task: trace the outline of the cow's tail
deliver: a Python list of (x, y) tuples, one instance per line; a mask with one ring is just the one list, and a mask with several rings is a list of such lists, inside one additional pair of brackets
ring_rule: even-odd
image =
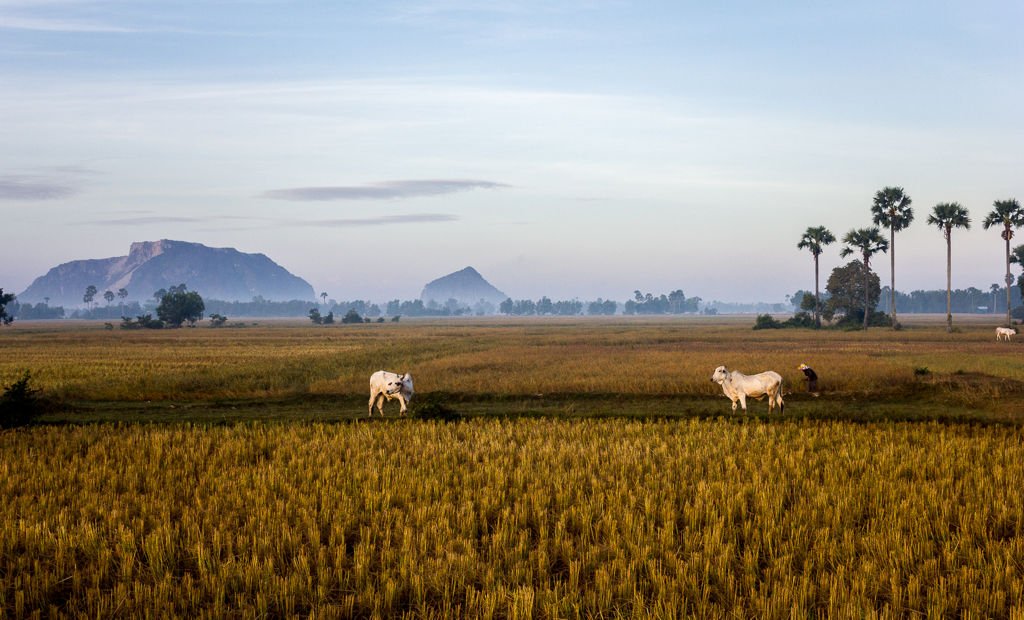
[(780, 410), (780, 414), (784, 413), (785, 404), (783, 400), (784, 386), (784, 379), (780, 379), (776, 400)]

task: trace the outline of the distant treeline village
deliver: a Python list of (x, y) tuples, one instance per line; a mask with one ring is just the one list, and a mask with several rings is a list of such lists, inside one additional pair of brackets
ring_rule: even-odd
[[(812, 253), (815, 289), (787, 294), (785, 303), (732, 303), (687, 296), (681, 288), (665, 293), (635, 291), (624, 299), (514, 299), (492, 285), (470, 266), (426, 284), (419, 299), (379, 301), (362, 300), (338, 301), (326, 292), (316, 293), (311, 285), (262, 254), (246, 254), (231, 248), (212, 248), (196, 243), (168, 240), (133, 243), (127, 256), (75, 261), (56, 266), (17, 296), (0, 292), (0, 306), (7, 319), (115, 319), (146, 315), (158, 311), (169, 291), (188, 292), (202, 297), (204, 313), (221, 317), (309, 317), (316, 323), (333, 323), (335, 316), (377, 320), (385, 317), (645, 315), (794, 313), (787, 326), (820, 326), (822, 320), (835, 324), (887, 325), (898, 328), (897, 313), (947, 313), (948, 326), (952, 330), (952, 313), (1000, 313), (1005, 310), (1006, 323), (1023, 318), (1024, 274), (1012, 274), (1011, 265), (1024, 266), (1024, 245), (1010, 246), (1016, 229), (1024, 226), (1024, 210), (1016, 199), (996, 200), (982, 222), (984, 229), (995, 228), (1005, 246), (1005, 282), (953, 290), (951, 286), (953, 230), (971, 228), (967, 209), (958, 203), (935, 204), (927, 218), (945, 240), (947, 276), (945, 289), (902, 291), (896, 289), (895, 235), (915, 221), (910, 198), (901, 187), (886, 187), (875, 193), (870, 213), (874, 226), (849, 230), (839, 241), (826, 226), (808, 227), (795, 245)], [(839, 255), (856, 259), (833, 270), (820, 291), (819, 258), (828, 246), (838, 241), (842, 243)], [(883, 288), (871, 261), (878, 253), (889, 253), (890, 282)], [(765, 318), (764, 326), (776, 325)]]

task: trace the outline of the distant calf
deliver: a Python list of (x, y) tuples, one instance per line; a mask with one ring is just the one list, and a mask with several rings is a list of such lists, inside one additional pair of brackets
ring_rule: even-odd
[(749, 376), (736, 371), (730, 371), (724, 366), (719, 366), (714, 372), (711, 380), (721, 385), (724, 393), (732, 402), (732, 409), (735, 413), (739, 401), (745, 414), (747, 410), (746, 401), (747, 396), (759, 399), (768, 395), (769, 413), (771, 413), (775, 405), (779, 405), (780, 413), (784, 411), (784, 404), (782, 396), (782, 378), (777, 372), (769, 371)]
[(1010, 341), (1012, 337), (1016, 334), (1016, 330), (1012, 328), (1000, 327), (995, 327), (996, 339), (997, 341), (1002, 340)]
[(402, 415), (406, 414), (408, 405), (414, 394), (413, 379), (410, 373), (400, 374), (381, 370), (371, 374), (370, 381), (369, 415), (372, 417), (373, 408), (376, 406), (380, 415), (383, 416), (383, 405), (385, 401), (398, 400), (400, 404), (400, 411)]

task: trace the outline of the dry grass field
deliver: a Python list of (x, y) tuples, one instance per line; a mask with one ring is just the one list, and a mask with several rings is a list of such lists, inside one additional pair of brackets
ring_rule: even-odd
[(758, 617), (1021, 617), (1024, 611), (1024, 435), (1015, 428), (886, 423), (580, 420), (483, 418), (455, 424), (437, 422), (198, 426), (166, 425), (46, 427), (0, 435), (0, 610), (13, 617), (76, 615), (83, 617), (291, 617)]
[(792, 330), (751, 330), (752, 319), (682, 318), (684, 319), (411, 321), (397, 323), (316, 327), (293, 322), (268, 323), (239, 329), (202, 328), (155, 331), (106, 331), (99, 325), (16, 324), (1, 331), (0, 383), (6, 384), (31, 369), (35, 383), (49, 395), (70, 402), (162, 403), (197, 404), (237, 400), (294, 399), (338, 403), (333, 412), (359, 414), (369, 374), (381, 368), (413, 372), (418, 393), (445, 392), (462, 398), (600, 396), (669, 398), (682, 407), (710, 400), (709, 414), (729, 409), (718, 387), (709, 381), (712, 370), (721, 364), (750, 373), (770, 368), (782, 373), (795, 400), (801, 398), (803, 376), (795, 367), (803, 361), (819, 370), (824, 401), (846, 409), (852, 403), (897, 403), (919, 397), (968, 410), (990, 410), (1010, 419), (1023, 414), (1024, 385), (1024, 343), (996, 343), (990, 317), (965, 317), (961, 333), (946, 334), (939, 320), (906, 318), (910, 327), (899, 332), (881, 329), (859, 332)]
[[(58, 404), (37, 426), (0, 433), (0, 616), (20, 617), (770, 617), (1024, 617), (1024, 344), (995, 342), (988, 316), (947, 335), (938, 320), (901, 317), (909, 327), (901, 332), (751, 331), (752, 319), (441, 321), (326, 327), (276, 321), (238, 329), (199, 328), (156, 332), (105, 331), (101, 325), (24, 323), (0, 330), (0, 383), (8, 384), (30, 369), (34, 385)], [(387, 417), (365, 420), (367, 376), (380, 367), (414, 372), (418, 394), (439, 397), (467, 416), (461, 423)], [(720, 363), (751, 372), (774, 367), (789, 383), (786, 414), (767, 417), (765, 403), (752, 402), (752, 415), (734, 415), (709, 376)], [(818, 399), (801, 393), (800, 361), (820, 370), (823, 393)]]

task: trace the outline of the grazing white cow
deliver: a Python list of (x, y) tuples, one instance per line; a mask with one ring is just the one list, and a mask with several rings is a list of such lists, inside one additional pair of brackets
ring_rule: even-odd
[(380, 415), (383, 416), (383, 405), (385, 401), (398, 400), (401, 406), (400, 411), (402, 415), (406, 414), (408, 404), (414, 396), (413, 378), (410, 373), (400, 374), (381, 370), (371, 374), (370, 381), (369, 415), (371, 416), (375, 405)]
[(773, 410), (774, 406), (778, 404), (781, 414), (784, 410), (784, 404), (782, 396), (782, 377), (774, 371), (768, 371), (749, 376), (736, 371), (730, 371), (724, 366), (718, 366), (712, 376), (711, 381), (721, 385), (724, 393), (732, 402), (732, 409), (735, 413), (739, 401), (745, 414), (747, 410), (746, 401), (747, 396), (760, 400), (767, 394), (770, 414)]
[(1011, 339), (1016, 333), (1015, 329), (1011, 328), (1001, 327), (995, 327), (996, 339), (997, 341), (1002, 340), (1010, 341)]

